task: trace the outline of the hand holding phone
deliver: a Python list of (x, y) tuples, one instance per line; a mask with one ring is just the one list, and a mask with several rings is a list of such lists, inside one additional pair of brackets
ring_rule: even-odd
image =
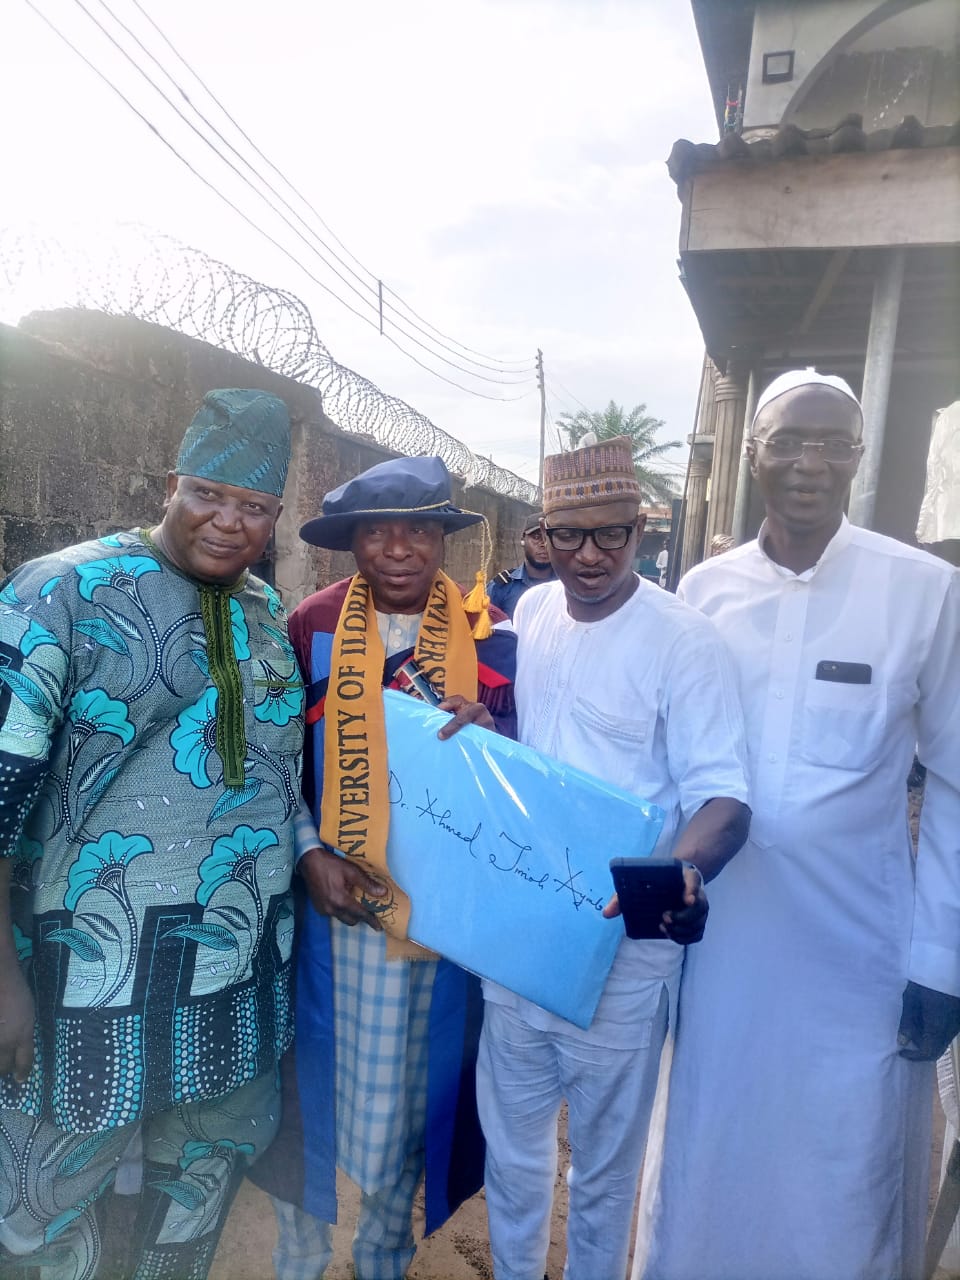
[(685, 908), (683, 867), (680, 862), (672, 858), (661, 859), (645, 858), (614, 858), (609, 863), (627, 935), (630, 939), (664, 939), (660, 926), (665, 912), (679, 912)]

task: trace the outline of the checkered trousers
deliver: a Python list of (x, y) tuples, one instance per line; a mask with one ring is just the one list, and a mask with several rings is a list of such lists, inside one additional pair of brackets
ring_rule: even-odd
[(386, 960), (386, 936), (361, 925), (350, 927), (332, 919), (336, 1069), (337, 1163), (368, 1195), (392, 1186), (400, 1179), (411, 1155), (423, 1149), (426, 1123), (429, 1015), (437, 961)]

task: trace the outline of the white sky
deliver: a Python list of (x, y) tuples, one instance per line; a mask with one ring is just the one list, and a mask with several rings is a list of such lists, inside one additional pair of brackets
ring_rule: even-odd
[[(351, 252), (432, 324), (475, 350), (515, 361), (544, 350), (549, 414), (604, 406), (611, 397), (628, 407), (642, 401), (668, 424), (663, 438), (683, 439), (692, 428), (703, 343), (676, 268), (680, 205), (663, 163), (676, 137), (710, 142), (717, 131), (688, 0), (229, 0), (138, 0), (273, 163), (302, 191)], [(4, 0), (0, 29), (0, 113), (4, 126), (4, 224), (33, 224), (70, 238), (78, 221), (106, 231), (120, 219), (162, 230), (306, 301), (322, 340), (338, 360), (405, 400), (473, 449), (535, 481), (540, 415), (536, 391), (517, 403), (492, 403), (447, 386), (418, 368), (335, 301), (200, 183), (22, 0)], [(196, 139), (94, 26), (78, 0), (31, 1), (87, 54), (200, 170), (317, 275), (362, 307), (293, 234)], [(227, 125), (137, 10), (135, 0), (81, 0), (92, 15), (116, 32), (169, 91), (169, 84), (116, 27), (106, 6), (140, 36), (227, 134)], [(478, 390), (509, 395), (517, 392), (468, 378), (418, 350), (418, 356)], [(547, 452), (558, 447), (548, 419)]]

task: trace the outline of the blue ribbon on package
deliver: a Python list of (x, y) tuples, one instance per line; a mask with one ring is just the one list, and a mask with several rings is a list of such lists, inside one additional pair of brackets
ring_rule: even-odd
[(483, 977), (491, 979), (582, 1028), (590, 1024), (624, 931), (621, 919), (605, 920), (600, 913), (613, 892), (608, 863), (612, 856), (650, 856), (663, 826), (664, 810), (599, 779), (489, 731), (469, 725), (445, 742), (435, 736), (450, 715), (402, 694), (386, 690), (384, 700), (390, 775), (390, 822), (386, 861), (393, 877), (412, 899), (409, 937)]

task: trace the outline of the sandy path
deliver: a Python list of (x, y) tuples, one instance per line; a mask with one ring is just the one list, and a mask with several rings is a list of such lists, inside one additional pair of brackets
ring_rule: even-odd
[[(485, 1201), (482, 1192), (462, 1206), (445, 1227), (420, 1244), (408, 1280), (493, 1280), (487, 1234)], [(271, 1254), (276, 1238), (274, 1218), (268, 1198), (250, 1183), (245, 1182), (229, 1219), (210, 1276), (210, 1280), (273, 1280)], [(337, 1184), (343, 1222), (334, 1229), (335, 1258), (324, 1280), (354, 1280), (349, 1248), (358, 1205), (358, 1195), (352, 1184), (342, 1176)], [(566, 1207), (566, 1184), (563, 1179), (569, 1151), (561, 1129), (560, 1148), (560, 1169), (557, 1180), (548, 1263), (549, 1280), (561, 1280), (565, 1253), (563, 1245)], [(937, 1100), (934, 1105), (934, 1145), (931, 1190), (931, 1208), (935, 1198), (943, 1130), (943, 1114)], [(421, 1241), (423, 1222), (422, 1195), (415, 1209), (415, 1236)], [(958, 1276), (939, 1270), (935, 1280), (960, 1280)]]
[[(486, 1206), (482, 1192), (464, 1204), (444, 1227), (419, 1244), (416, 1256), (408, 1275), (409, 1280), (494, 1280), (487, 1237)], [(271, 1252), (276, 1238), (274, 1217), (268, 1198), (249, 1182), (245, 1182), (229, 1219), (210, 1276), (210, 1280), (272, 1280)], [(334, 1228), (334, 1259), (324, 1280), (353, 1280), (350, 1244), (358, 1206), (358, 1194), (354, 1185), (340, 1174), (338, 1188), (342, 1222)], [(551, 1280), (561, 1280), (564, 1257), (564, 1235), (567, 1193), (564, 1175), (569, 1157), (565, 1137), (561, 1132), (560, 1158), (547, 1267)], [(415, 1205), (414, 1236), (421, 1242), (424, 1218), (422, 1192)]]
[[(487, 1233), (485, 1204), (482, 1191), (458, 1211), (446, 1226), (421, 1244), (408, 1276), (410, 1280), (493, 1280)], [(224, 1233), (210, 1276), (212, 1280), (272, 1280), (271, 1252), (275, 1242), (274, 1218), (268, 1198), (250, 1184), (245, 1182)], [(334, 1231), (335, 1258), (324, 1280), (354, 1280), (350, 1258), (350, 1243), (358, 1205), (358, 1194), (352, 1184), (342, 1177), (338, 1184), (342, 1223)], [(559, 1168), (552, 1221), (548, 1266), (549, 1280), (561, 1280), (565, 1251), (566, 1184), (563, 1178), (570, 1156), (561, 1119)], [(944, 1121), (938, 1099), (934, 1103), (934, 1142), (931, 1183), (931, 1208), (936, 1199)], [(915, 828), (919, 814), (921, 792), (910, 791), (911, 822)], [(421, 1239), (423, 1223), (422, 1197), (418, 1198), (415, 1215), (415, 1237)], [(936, 1280), (960, 1280), (942, 1270), (937, 1272)]]

